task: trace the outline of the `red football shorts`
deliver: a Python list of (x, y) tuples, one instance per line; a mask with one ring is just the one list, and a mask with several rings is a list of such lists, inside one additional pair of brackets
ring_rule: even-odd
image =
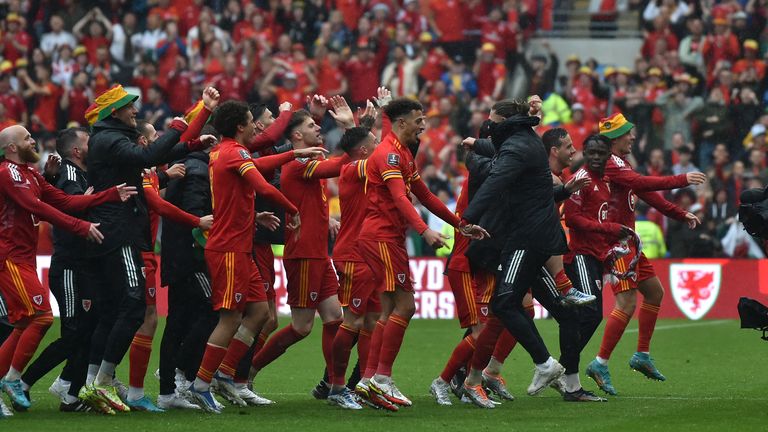
[(371, 270), (365, 262), (356, 262), (340, 261), (335, 263), (339, 279), (339, 298), (340, 302), (343, 307), (349, 307), (350, 311), (356, 315), (360, 316), (368, 312), (381, 312), (381, 307), (379, 294), (376, 290), (377, 285), (374, 280)]
[(476, 289), (474, 285), (471, 273), (457, 270), (447, 269), (447, 275), (450, 286), (454, 296), (455, 305), (461, 328), (467, 328), (479, 324), (478, 307), (476, 300)]
[(144, 264), (145, 286), (145, 299), (146, 305), (151, 306), (156, 305), (157, 281), (156, 273), (158, 268), (157, 263), (157, 256), (152, 252), (141, 251)]
[(403, 244), (399, 244), (391, 242), (364, 240), (358, 239), (358, 252), (368, 265), (372, 273), (375, 282), (379, 285), (378, 292), (394, 292), (396, 286), (408, 292), (413, 292), (413, 287), (410, 275), (409, 260), (408, 255)]
[(485, 323), (491, 315), (489, 304), (494, 292), (496, 284), (496, 278), (493, 272), (479, 271), (474, 274), (474, 280), (477, 296), (476, 301), (479, 313), (479, 320), (481, 323)]
[(205, 255), (206, 262), (208, 267), (213, 289), (211, 300), (214, 310), (222, 309), (244, 311), (247, 303), (254, 302), (266, 302), (266, 295), (261, 277), (258, 269), (252, 258), (251, 254), (235, 252), (222, 252), (206, 250)]
[(290, 307), (316, 309), (318, 304), (338, 293), (339, 285), (333, 266), (329, 258), (322, 259), (285, 259), (284, 262), (287, 278), (288, 303)]
[[(633, 289), (637, 289), (639, 283), (657, 276), (653, 266), (642, 252), (639, 261), (638, 259), (636, 270), (635, 268), (636, 276), (625, 280), (619, 280), (618, 283), (610, 283), (612, 291), (615, 294)], [(628, 255), (617, 260), (614, 265), (619, 272), (626, 272), (628, 263), (632, 260), (632, 255)]]
[(49, 299), (49, 290), (43, 287), (37, 275), (37, 270), (34, 265), (26, 263), (14, 263), (11, 258), (6, 258), (5, 262), (0, 262), (0, 290), (6, 302), (9, 322), (14, 323), (24, 318), (35, 315), (37, 311), (43, 312), (51, 310)]
[(254, 243), (253, 252), (254, 259), (264, 284), (267, 300), (274, 301), (276, 296), (274, 288), (275, 275), (274, 260), (274, 254), (270, 244), (258, 243)]

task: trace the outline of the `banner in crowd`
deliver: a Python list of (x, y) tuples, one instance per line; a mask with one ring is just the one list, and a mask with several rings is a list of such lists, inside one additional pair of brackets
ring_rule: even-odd
[[(768, 294), (768, 260), (698, 259), (668, 260), (651, 260), (665, 289), (665, 294), (660, 314), (660, 318), (675, 318), (695, 320), (704, 319), (738, 319), (737, 306), (738, 299), (744, 295), (764, 302)], [(456, 314), (453, 295), (447, 279), (443, 274), (445, 263), (444, 259), (428, 258), (415, 258), (410, 261), (410, 269), (414, 284), (416, 303), (416, 319), (454, 319)], [(286, 315), (291, 312), (287, 304), (286, 275), (282, 260), (275, 259), (278, 312)], [(50, 256), (37, 256), (38, 274), (47, 286)], [(158, 291), (158, 311), (164, 316), (167, 309), (167, 289), (161, 287)], [(610, 312), (614, 304), (614, 295), (610, 292), (603, 293), (604, 311)], [(536, 318), (547, 318), (547, 311), (536, 304)], [(54, 314), (58, 316), (58, 308), (54, 298), (50, 301), (54, 309)]]

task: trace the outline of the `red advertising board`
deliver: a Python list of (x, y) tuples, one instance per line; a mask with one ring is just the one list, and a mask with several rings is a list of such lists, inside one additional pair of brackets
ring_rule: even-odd
[[(768, 303), (768, 260), (697, 259), (669, 260), (651, 260), (665, 289), (665, 295), (660, 314), (660, 318), (706, 319), (730, 319), (739, 318), (736, 307), (739, 297), (746, 296)], [(415, 318), (428, 319), (453, 319), (455, 315), (454, 299), (447, 280), (443, 275), (445, 260), (432, 258), (415, 258), (410, 261), (411, 274), (413, 278), (417, 305)], [(279, 314), (289, 314), (285, 285), (285, 271), (281, 260), (277, 259), (275, 263), (276, 275), (276, 289)], [(38, 256), (38, 272), (43, 282), (47, 285), (50, 256)], [(158, 292), (158, 309), (164, 316), (167, 306), (167, 290), (160, 288)], [(606, 291), (604, 295), (604, 310), (609, 312), (613, 308), (614, 298), (612, 293)], [(537, 317), (546, 316), (546, 311), (537, 305)], [(58, 310), (54, 298), (51, 302), (57, 315)]]

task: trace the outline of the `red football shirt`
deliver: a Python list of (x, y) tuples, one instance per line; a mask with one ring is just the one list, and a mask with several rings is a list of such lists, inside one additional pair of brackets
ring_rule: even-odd
[(341, 214), (341, 227), (334, 247), (333, 254), (334, 259), (340, 261), (359, 262), (363, 261), (357, 252), (356, 243), (359, 231), (363, 224), (366, 214), (365, 184), (367, 160), (358, 160), (345, 165), (342, 168), (339, 179), (339, 195)]
[(575, 255), (589, 255), (601, 260), (616, 240), (615, 236), (621, 228), (620, 224), (609, 222), (609, 203), (611, 196), (611, 190), (605, 178), (581, 167), (575, 174), (575, 178), (589, 177), (592, 181), (590, 185), (574, 193), (563, 203), (566, 224), (569, 228), (570, 241), (568, 254), (564, 255), (564, 262), (571, 263)]
[(628, 161), (614, 154), (606, 163), (605, 175), (611, 183), (611, 193), (609, 217), (610, 221), (618, 223), (634, 229), (635, 225), (635, 207), (637, 196), (669, 217), (684, 221), (686, 212), (652, 191), (679, 188), (688, 186), (686, 175), (661, 177), (643, 176), (635, 172)]
[(367, 163), (366, 178), (366, 195), (368, 202), (366, 216), (359, 237), (371, 240), (404, 243), (406, 230), (410, 225), (420, 233), (428, 228), (414, 208), (406, 214), (401, 213), (394, 201), (401, 197), (394, 197), (386, 183), (392, 181), (404, 183), (406, 199), (410, 192), (412, 183), (420, 179), (413, 157), (409, 149), (401, 143), (393, 133), (389, 133), (377, 147), (369, 158)]
[(209, 172), (214, 221), (205, 249), (221, 252), (230, 252), (251, 253), (254, 229), (254, 202), (255, 192), (286, 209), (288, 214), (294, 214), (299, 210), (276, 189), (266, 181), (256, 168), (249, 152), (243, 145), (230, 138), (226, 138), (210, 153)]
[(301, 225), (298, 237), (293, 230), (286, 230), (286, 238), (284, 254), (285, 259), (306, 258), (328, 258), (329, 218), (329, 212), (327, 199), (324, 189), (324, 179), (338, 176), (343, 165), (350, 161), (347, 155), (341, 157), (320, 161), (303, 158), (292, 161), (284, 165), (281, 172), (281, 189), (284, 194), (299, 210), (301, 217)]
[[(456, 229), (454, 231), (454, 243), (450, 258), (447, 267), (450, 270), (454, 270), (464, 272), (471, 272), (469, 261), (465, 254), (468, 249), (470, 242), (470, 238), (463, 235)], [(461, 218), (469, 203), (469, 177), (467, 176), (462, 184), (460, 193), (456, 203), (456, 215)]]
[(25, 164), (17, 164), (4, 159), (0, 164), (0, 263), (10, 256), (19, 262), (34, 264), (36, 260), (36, 249), (38, 242), (38, 225), (42, 219), (58, 227), (82, 236), (87, 235), (90, 227), (89, 223), (62, 213), (57, 208), (71, 212), (81, 212), (88, 208), (102, 203), (119, 199), (115, 187), (93, 195), (83, 196), (70, 196), (49, 184), (37, 171)]
[(0, 104), (4, 105), (6, 109), (6, 114), (8, 118), (17, 121), (15, 122), (20, 122), (22, 118), (22, 114), (28, 110), (23, 99), (16, 93), (9, 91), (8, 93), (0, 94)]

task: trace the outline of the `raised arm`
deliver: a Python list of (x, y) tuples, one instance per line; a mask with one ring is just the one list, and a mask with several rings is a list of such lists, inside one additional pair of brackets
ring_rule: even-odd
[(303, 179), (318, 179), (338, 177), (342, 166), (347, 163), (351, 162), (351, 158), (345, 153), (344, 155), (323, 161), (313, 160), (308, 162), (302, 175)]
[(660, 194), (652, 191), (645, 191), (641, 192), (637, 192), (637, 196), (651, 206), (659, 211), (664, 215), (679, 221), (686, 221), (688, 220), (687, 216), (688, 212), (663, 198)]
[(88, 235), (90, 227), (90, 223), (65, 214), (37, 198), (28, 186), (21, 181), (17, 181), (12, 177), (13, 173), (7, 171), (0, 175), (0, 193), (3, 193), (7, 199), (11, 200), (25, 210), (35, 215), (40, 219), (50, 223), (57, 227), (71, 232), (84, 237)]
[(177, 119), (171, 123), (171, 129), (164, 133), (161, 137), (151, 144), (146, 147), (142, 147), (137, 145), (124, 136), (119, 139), (114, 141), (111, 145), (111, 157), (118, 163), (137, 167), (148, 168), (168, 162), (168, 158), (171, 153), (173, 148), (179, 141), (181, 134), (186, 128), (186, 124)]
[(385, 180), (385, 183), (392, 197), (394, 204), (399, 212), (406, 220), (409, 226), (421, 235), (428, 229), (427, 224), (423, 221), (410, 200), (400, 171), (393, 169), (382, 172), (382, 176)]
[(283, 110), (271, 125), (260, 134), (256, 136), (252, 142), (247, 145), (248, 150), (251, 152), (256, 152), (277, 144), (283, 135), (292, 115), (291, 110)]
[(188, 213), (161, 198), (154, 188), (149, 180), (145, 178), (143, 184), (143, 191), (149, 208), (154, 211), (162, 217), (190, 227), (198, 227), (200, 223), (200, 217)]
[(288, 214), (294, 215), (298, 213), (298, 209), (278, 190), (264, 179), (254, 165), (252, 160), (248, 160), (239, 165), (238, 171), (241, 176), (249, 183), (258, 196), (262, 196), (277, 205), (285, 209)]
[(644, 176), (636, 172), (623, 160), (613, 155), (608, 161), (605, 170), (605, 175), (609, 178), (611, 182), (619, 184), (626, 187), (632, 188), (635, 192), (642, 191), (667, 190), (685, 187), (689, 185), (687, 177), (685, 174), (674, 176)]
[(89, 208), (108, 202), (113, 202), (122, 201), (117, 187), (112, 187), (104, 191), (91, 195), (82, 195), (82, 191), (79, 195), (70, 195), (48, 183), (39, 173), (35, 172), (34, 173), (41, 188), (41, 201), (46, 203), (65, 212), (76, 213), (81, 212)]

